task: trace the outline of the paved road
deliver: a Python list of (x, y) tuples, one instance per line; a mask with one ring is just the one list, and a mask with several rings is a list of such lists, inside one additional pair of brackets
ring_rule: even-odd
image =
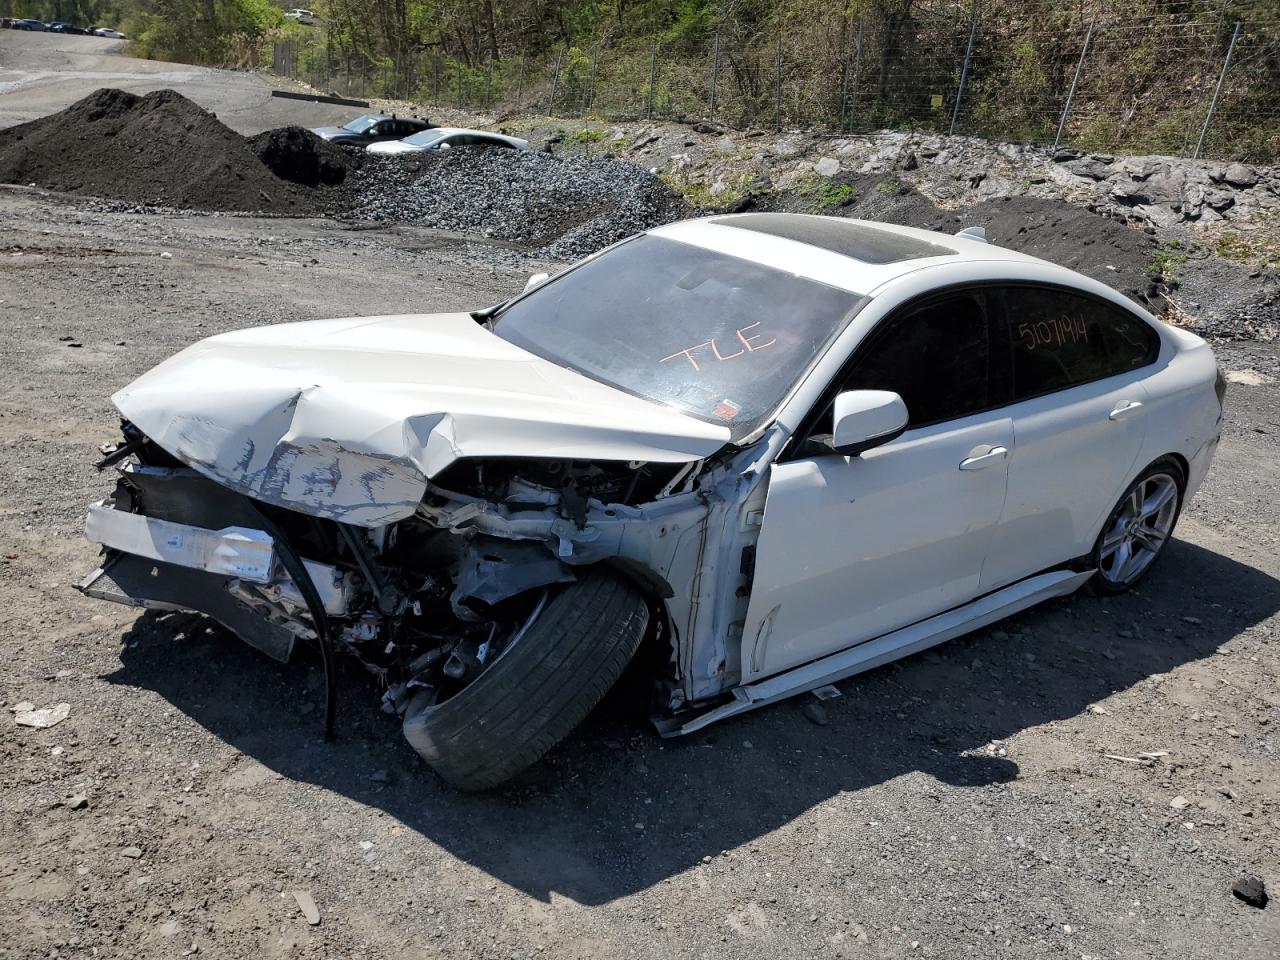
[(283, 125), (321, 126), (349, 120), (360, 108), (286, 100), (271, 97), (272, 84), (257, 74), (138, 59), (122, 55), (125, 42), (92, 37), (0, 30), (0, 128), (26, 122), (58, 111), (102, 87), (115, 87), (139, 94), (166, 88), (175, 89), (214, 113), (226, 124), (246, 136)]

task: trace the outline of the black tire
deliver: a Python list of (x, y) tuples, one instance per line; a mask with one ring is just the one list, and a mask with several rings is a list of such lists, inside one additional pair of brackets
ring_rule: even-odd
[[(1108, 515), (1092, 551), (1090, 562), (1095, 572), (1089, 583), (1089, 588), (1096, 594), (1106, 596), (1123, 594), (1145, 578), (1167, 546), (1181, 511), (1186, 485), (1186, 476), (1180, 464), (1172, 458), (1162, 458), (1149, 466), (1131, 483), (1114, 508)], [(1171, 478), (1176, 489), (1171, 518), (1157, 547), (1133, 575), (1116, 579), (1104, 569), (1104, 545), (1109, 533), (1117, 524), (1127, 504), (1134, 493), (1161, 476)]]
[(463, 791), (482, 791), (497, 786), (536, 762), (586, 717), (618, 679), (640, 645), (648, 623), (648, 605), (635, 588), (611, 570), (588, 570), (554, 597), (523, 636), (461, 691), (438, 705), (425, 695), (410, 702), (402, 728), (412, 747), (451, 785)]

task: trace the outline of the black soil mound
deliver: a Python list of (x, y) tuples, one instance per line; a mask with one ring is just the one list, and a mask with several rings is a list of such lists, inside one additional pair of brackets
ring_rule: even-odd
[[(988, 200), (952, 209), (941, 208), (910, 186), (886, 182), (885, 176), (860, 175), (842, 179), (849, 188), (841, 204), (816, 211), (825, 214), (872, 220), (951, 233), (972, 226), (983, 226), (989, 242), (1061, 265), (1107, 284), (1158, 314), (1166, 308), (1165, 288), (1158, 273), (1153, 273), (1157, 248), (1155, 238), (1141, 230), (1063, 201), (1017, 196)], [(761, 207), (813, 211), (813, 195), (781, 193), (781, 199)]]
[(335, 186), (343, 182), (357, 161), (342, 148), (319, 137), (308, 130), (297, 126), (289, 126), (266, 131), (248, 138), (248, 143), (261, 161), (279, 178), (308, 187)]
[(312, 202), (302, 192), (277, 178), (260, 160), (247, 141), (190, 100), (171, 90), (156, 91), (141, 97), (117, 89), (101, 89), (59, 113), (0, 131), (0, 182), (31, 183), (57, 191), (190, 209), (255, 211), (301, 214), (310, 212)]

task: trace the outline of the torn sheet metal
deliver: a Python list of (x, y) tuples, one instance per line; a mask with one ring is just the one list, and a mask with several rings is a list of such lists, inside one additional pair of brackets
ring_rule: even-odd
[(461, 616), (468, 613), (464, 601), (474, 599), (492, 605), (530, 589), (554, 584), (571, 582), (576, 579), (571, 569), (555, 556), (541, 543), (533, 541), (507, 541), (478, 537), (471, 541), (461, 560), (452, 597), (453, 608)]
[(116, 407), (163, 449), (211, 478), (256, 500), (370, 528), (409, 517), (425, 493), (427, 482), (459, 458), (499, 456), (677, 463), (705, 458), (728, 442), (730, 431), (622, 392), (517, 348), (461, 313), (315, 321), (255, 328), (209, 338), (176, 355), (112, 396)]

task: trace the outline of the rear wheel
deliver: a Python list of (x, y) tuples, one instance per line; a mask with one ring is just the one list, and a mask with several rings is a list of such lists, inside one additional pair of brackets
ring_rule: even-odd
[(535, 611), (532, 621), (472, 683), (441, 703), (433, 692), (422, 692), (409, 703), (402, 728), (411, 745), (446, 781), (461, 790), (474, 791), (495, 787), (535, 762), (564, 737), (592, 710), (621, 674), (639, 646), (648, 622), (648, 605), (633, 586), (611, 571), (590, 569)]
[(1144, 471), (1125, 493), (1108, 518), (1094, 548), (1093, 561), (1096, 571), (1091, 584), (1096, 591), (1105, 594), (1118, 594), (1131, 588), (1147, 574), (1167, 545), (1180, 512), (1185, 479), (1182, 469), (1174, 460), (1160, 460)]

